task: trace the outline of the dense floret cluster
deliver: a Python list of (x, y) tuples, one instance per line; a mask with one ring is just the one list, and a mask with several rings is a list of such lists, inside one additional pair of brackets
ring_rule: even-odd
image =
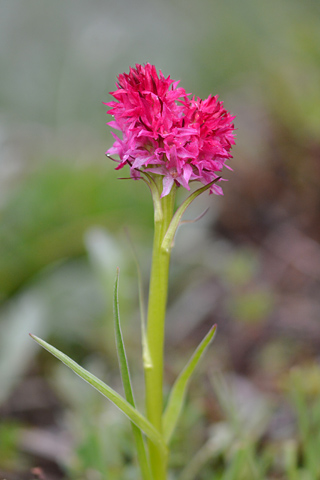
[[(115, 117), (108, 125), (122, 132), (122, 139), (113, 133), (115, 140), (113, 146), (105, 153), (109, 156), (118, 155), (120, 159), (117, 169), (121, 169), (124, 165), (129, 164), (132, 178), (139, 178), (142, 170), (163, 176), (163, 187), (162, 196), (168, 195), (174, 182), (190, 190), (189, 182), (197, 180), (206, 185), (218, 177), (228, 159), (232, 158), (230, 151), (234, 141), (234, 119), (218, 100), (218, 96), (210, 96), (204, 100), (191, 96), (173, 80), (169, 77), (165, 78), (160, 70), (157, 74), (156, 67), (149, 64), (143, 66), (137, 64), (135, 68), (130, 68), (129, 74), (119, 75), (117, 85), (118, 89), (110, 94), (116, 99), (106, 104), (112, 108), (107, 112)], [(211, 193), (222, 194), (222, 188), (216, 182), (210, 189)]]

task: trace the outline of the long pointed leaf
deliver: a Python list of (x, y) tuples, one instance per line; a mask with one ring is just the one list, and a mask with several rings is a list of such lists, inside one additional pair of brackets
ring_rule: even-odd
[(180, 223), (182, 217), (187, 208), (193, 201), (196, 198), (202, 193), (208, 189), (222, 177), (219, 177), (214, 180), (208, 184), (198, 189), (190, 195), (187, 198), (180, 206), (175, 213), (172, 219), (168, 229), (163, 239), (161, 247), (164, 250), (168, 252), (170, 251), (172, 247), (175, 234)]
[(186, 394), (186, 392), (191, 376), (200, 360), (203, 356), (207, 348), (213, 339), (216, 330), (216, 326), (213, 326), (199, 345), (191, 358), (176, 380), (172, 388), (169, 398), (167, 406), (163, 415), (163, 428), (165, 441), (168, 444), (171, 438), (177, 423), (180, 414), (182, 410)]
[[(135, 405), (129, 370), (128, 362), (125, 350), (120, 322), (119, 303), (118, 299), (119, 277), (119, 269), (118, 267), (114, 289), (114, 322), (116, 342), (120, 369), (126, 400), (135, 408)], [(139, 428), (132, 422), (133, 435), (136, 443), (138, 458), (141, 470), (143, 480), (151, 480), (151, 473), (149, 465), (144, 442), (140, 428)]]
[(86, 370), (69, 357), (43, 340), (31, 334), (29, 335), (39, 344), (62, 362), (80, 377), (92, 386), (104, 396), (113, 403), (134, 423), (139, 427), (152, 442), (160, 448), (165, 457), (167, 454), (167, 450), (163, 439), (161, 435), (147, 419), (137, 410), (131, 405), (120, 395), (114, 390), (95, 376)]

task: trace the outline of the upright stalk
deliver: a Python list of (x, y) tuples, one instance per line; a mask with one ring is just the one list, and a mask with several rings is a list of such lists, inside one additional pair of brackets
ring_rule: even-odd
[[(162, 215), (158, 215), (155, 210), (153, 251), (149, 291), (147, 326), (147, 341), (150, 358), (148, 363), (145, 367), (146, 397), (146, 404), (147, 418), (161, 434), (162, 432), (163, 392), (163, 363), (165, 319), (168, 285), (170, 255), (170, 251), (165, 251), (160, 247), (173, 215), (175, 194), (175, 188), (173, 187), (170, 193), (161, 200)], [(149, 454), (153, 480), (165, 480), (167, 477), (167, 458), (165, 458), (159, 449), (149, 440)], [(156, 181), (160, 191), (160, 181), (163, 179), (157, 175)]]

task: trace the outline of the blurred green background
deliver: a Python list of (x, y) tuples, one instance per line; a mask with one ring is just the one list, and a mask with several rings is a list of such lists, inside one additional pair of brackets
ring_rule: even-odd
[(0, 478), (22, 480), (40, 477), (31, 468), (42, 467), (46, 479), (138, 479), (132, 456), (130, 428), (120, 414), (35, 345), (27, 335), (30, 331), (50, 341), (121, 391), (113, 336), (111, 298), (116, 266), (121, 266), (120, 299), (122, 319), (139, 405), (143, 411), (137, 284), (133, 255), (124, 230), (126, 226), (137, 251), (147, 289), (152, 233), (152, 202), (144, 183), (118, 180), (113, 163), (103, 155), (112, 142), (105, 105), (118, 75), (137, 63), (150, 62), (198, 97), (219, 94), (227, 109), (236, 115), (237, 143), (223, 197), (202, 195), (186, 215), (193, 219), (209, 205), (209, 212), (198, 223), (185, 225), (178, 234), (172, 260), (168, 311), (166, 384), (168, 388), (198, 342), (212, 323), (218, 323), (218, 335), (192, 386), (172, 457), (172, 477), (183, 480), (242, 479), (318, 479), (320, 475), (316, 459), (320, 446), (319, 382), (320, 314), (319, 292), (320, 268), (320, 6), (318, 0), (272, 0), (268, 2), (249, 0), (131, 0), (0, 0), (0, 301)]

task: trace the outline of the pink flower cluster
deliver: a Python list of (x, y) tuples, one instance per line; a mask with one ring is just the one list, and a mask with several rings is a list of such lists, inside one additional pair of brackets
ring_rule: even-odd
[[(218, 96), (210, 96), (204, 100), (192, 97), (170, 77), (165, 78), (160, 70), (157, 75), (156, 67), (149, 64), (143, 65), (136, 64), (136, 68), (130, 68), (130, 73), (119, 75), (116, 91), (110, 93), (116, 100), (105, 104), (112, 108), (107, 112), (115, 117), (108, 125), (122, 132), (122, 139), (113, 133), (115, 140), (114, 145), (105, 153), (109, 156), (117, 154), (120, 158), (119, 164), (115, 169), (120, 169), (128, 163), (132, 178), (139, 178), (142, 170), (163, 176), (163, 197), (169, 193), (174, 182), (190, 190), (189, 182), (197, 180), (206, 185), (218, 177), (217, 172), (221, 172), (226, 161), (232, 157), (230, 151), (234, 141), (234, 132), (233, 117), (223, 108), (223, 103), (218, 101)], [(210, 193), (223, 194), (221, 186), (213, 183)]]

